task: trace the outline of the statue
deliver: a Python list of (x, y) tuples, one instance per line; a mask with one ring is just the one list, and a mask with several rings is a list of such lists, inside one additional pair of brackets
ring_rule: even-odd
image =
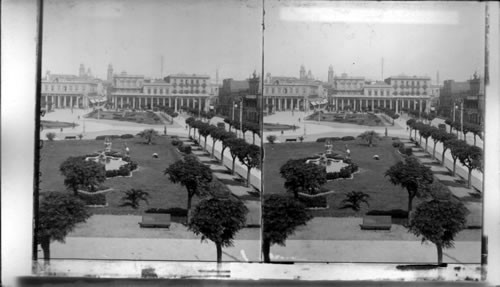
[(106, 137), (104, 142), (105, 150), (103, 151), (107, 152), (111, 152), (111, 145), (112, 147), (111, 139), (108, 137)]
[(331, 140), (326, 140), (325, 145), (325, 149), (326, 149), (325, 153), (328, 154), (332, 154), (333, 152), (333, 144)]

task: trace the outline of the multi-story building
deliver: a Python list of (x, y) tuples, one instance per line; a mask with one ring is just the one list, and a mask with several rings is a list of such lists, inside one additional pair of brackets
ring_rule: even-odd
[(301, 66), (299, 79), (292, 77), (272, 77), (270, 73), (267, 74), (264, 84), (264, 113), (271, 113), (276, 111), (293, 110), (308, 110), (315, 105), (326, 104), (326, 94), (321, 81), (313, 80), (311, 71), (306, 75), (304, 66)]
[[(246, 80), (223, 79), (223, 84), (219, 92), (219, 99), (218, 112), (232, 119), (238, 119), (242, 117), (243, 121), (248, 121), (258, 123), (260, 122), (261, 108), (261, 96), (260, 79), (254, 71), (253, 76)], [(240, 111), (241, 104), (244, 108)]]
[[(217, 87), (209, 82), (210, 77), (205, 75), (187, 74), (176, 74), (170, 75), (162, 79), (148, 79), (141, 75), (130, 75), (123, 72), (118, 75), (113, 75), (111, 99), (112, 106), (116, 109), (130, 108), (135, 109), (150, 109), (156, 106), (169, 106), (177, 111), (182, 108), (196, 108), (200, 110), (208, 111), (210, 107), (210, 101), (217, 93)], [(108, 78), (111, 76), (108, 70)]]
[(103, 87), (102, 81), (93, 77), (90, 72), (89, 68), (87, 73), (82, 63), (79, 70), (79, 75), (59, 74), (52, 74), (47, 70), (46, 75), (41, 81), (41, 106), (46, 110), (50, 110), (56, 108), (87, 108), (92, 103), (98, 101), (103, 98), (105, 94), (105, 90)]
[(461, 110), (463, 106), (464, 121), (467, 122), (479, 124), (483, 124), (484, 118), (484, 80), (476, 74), (474, 74), (473, 78), (469, 80), (460, 82), (456, 82), (453, 80), (445, 80), (443, 86), (440, 91), (440, 98), (438, 112), (442, 116), (451, 118), (455, 115), (455, 120), (460, 120)]

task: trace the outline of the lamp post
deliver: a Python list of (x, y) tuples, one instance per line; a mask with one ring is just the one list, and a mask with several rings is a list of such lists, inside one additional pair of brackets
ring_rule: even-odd
[(244, 136), (244, 134), (242, 126), (242, 122), (243, 108), (243, 99), (241, 99), (240, 102), (240, 107), (239, 105), (240, 111), (240, 129), (242, 136), (243, 139), (245, 139)]

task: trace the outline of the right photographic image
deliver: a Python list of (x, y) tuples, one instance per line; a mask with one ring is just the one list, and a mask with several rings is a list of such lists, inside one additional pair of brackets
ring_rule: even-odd
[(414, 2), (410, 3), (298, 1), (288, 2), (268, 0), (264, 2), (265, 18), (264, 69), (262, 91), (263, 126), (262, 131), (264, 158), (262, 179), (263, 191), (262, 220), (263, 224), (262, 247), (264, 262), (300, 262), (430, 264), (471, 264), (478, 267), (482, 261), (483, 167), (486, 58), (486, 3)]

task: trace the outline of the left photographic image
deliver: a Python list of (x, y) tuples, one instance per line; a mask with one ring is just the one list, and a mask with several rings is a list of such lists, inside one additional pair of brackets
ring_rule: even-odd
[(42, 33), (39, 124), (41, 145), (36, 165), (39, 179), (35, 192), (38, 202), (35, 212), (37, 252), (34, 256), (41, 265), (60, 259), (201, 261), (212, 262), (260, 262), (261, 180), (261, 150), (259, 100), (262, 65), (262, 5), (255, 1), (131, 1), (72, 1), (44, 0)]

